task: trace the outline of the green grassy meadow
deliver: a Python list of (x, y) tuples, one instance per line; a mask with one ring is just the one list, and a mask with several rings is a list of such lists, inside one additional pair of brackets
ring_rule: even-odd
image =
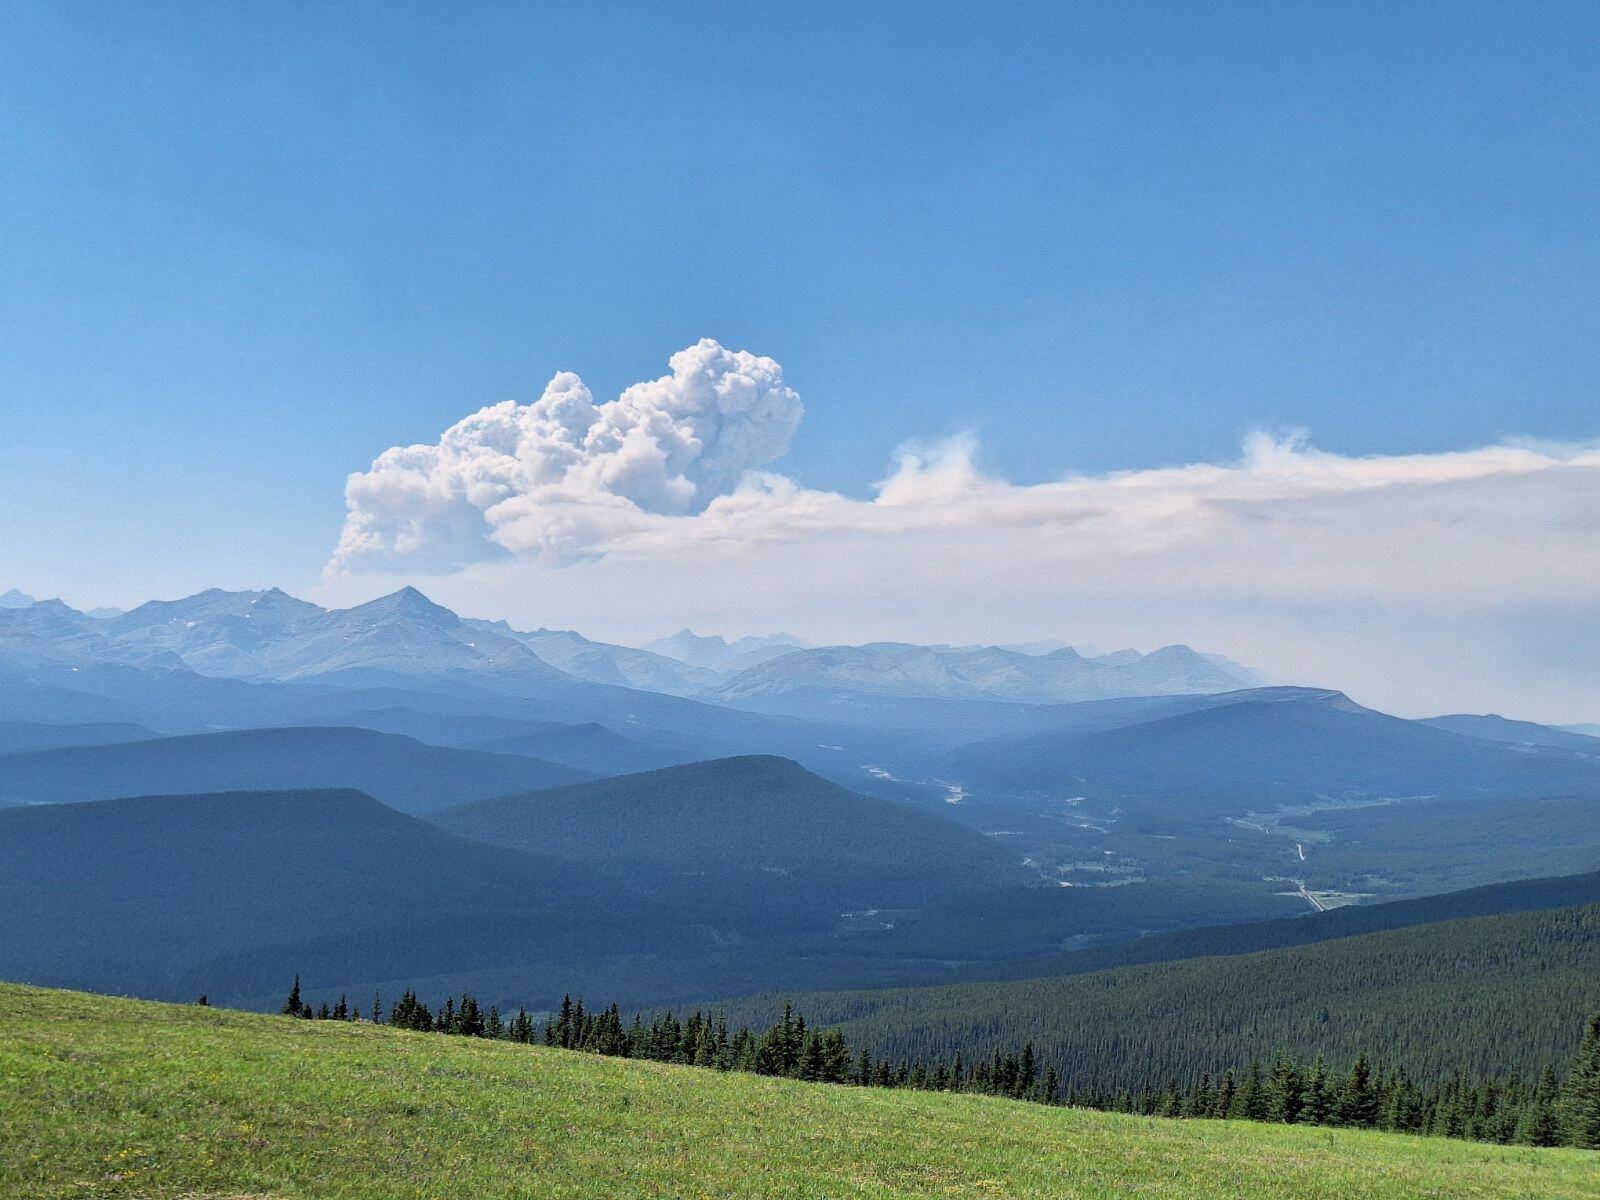
[(7, 1198), (114, 1197), (477, 1200), (504, 1197), (1136, 1197), (1295, 1200), (1600, 1197), (1600, 1153), (1500, 1147), (1371, 1133), (1222, 1122), (1182, 1122), (1060, 1109), (974, 1096), (833, 1087), (336, 1022), (317, 1022), (0, 985), (0, 1195)]

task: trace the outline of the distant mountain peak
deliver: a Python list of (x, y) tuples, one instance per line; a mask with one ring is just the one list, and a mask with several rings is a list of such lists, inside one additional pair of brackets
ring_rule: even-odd
[(698, 635), (687, 627), (672, 636), (645, 643), (641, 649), (697, 667), (732, 672), (744, 669), (760, 661), (798, 649), (809, 648), (809, 643), (786, 633), (747, 636), (730, 641), (719, 635)]
[(346, 616), (361, 616), (376, 619), (395, 618), (424, 621), (439, 625), (455, 624), (460, 620), (454, 612), (432, 601), (416, 588), (408, 585), (392, 593), (346, 610)]
[(1187, 645), (1181, 644), (1169, 644), (1147, 654), (1145, 658), (1165, 657), (1176, 658), (1180, 657), (1187, 658), (1201, 658), (1199, 654)]
[(0, 608), (23, 608), (30, 607), (36, 603), (33, 597), (13, 587), (0, 594)]

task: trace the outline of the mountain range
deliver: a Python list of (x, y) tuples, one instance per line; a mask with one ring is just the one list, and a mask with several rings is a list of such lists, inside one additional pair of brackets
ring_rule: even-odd
[(646, 643), (644, 649), (695, 667), (727, 675), (809, 645), (803, 640), (784, 633), (743, 637), (730, 642), (718, 635), (700, 636), (686, 628), (669, 637)]
[[(1198, 926), (1249, 921), (1525, 877), (1591, 870), (1600, 860), (1600, 739), (1492, 715), (1455, 714), (1413, 722), (1371, 710), (1333, 689), (1262, 686), (1249, 668), (1185, 647), (1086, 655), (1068, 646), (807, 646), (786, 635), (730, 641), (685, 632), (643, 649), (592, 641), (575, 632), (465, 619), (409, 588), (350, 609), (329, 610), (277, 591), (210, 591), (97, 619), (52, 600), (0, 607), (0, 808), (28, 815), (70, 803), (88, 815), (39, 817), (81, 832), (85, 850), (62, 875), (100, 870), (94, 823), (116, 830), (160, 812), (173, 858), (148, 846), (137, 868), (165, 888), (129, 920), (158, 931), (163, 903), (227, 903), (176, 879), (214, 849), (183, 858), (183, 820), (217, 821), (255, 802), (291, 825), (313, 793), (345, 796), (324, 814), (360, 846), (400, 835), (416, 849), (437, 834), (545, 862), (564, 899), (529, 910), (505, 894), (479, 896), (481, 935), (449, 904), (405, 924), (371, 925), (383, 954), (367, 958), (366, 915), (324, 895), (331, 917), (305, 944), (329, 986), (447, 980), (465, 962), (475, 985), (520, 1003), (555, 976), (645, 1003), (773, 986), (825, 986), (924, 979)], [(252, 1000), (275, 941), (195, 950), (233, 995)], [(441, 850), (444, 874), (427, 865), (425, 847), (409, 858), (422, 895), (435, 896), (466, 859)], [(372, 828), (371, 803), (427, 823)], [(14, 962), (50, 960), (49, 930), (36, 948), (13, 945)], [(194, 808), (183, 795), (256, 796)], [(465, 958), (429, 948), (433, 937), (455, 938)], [(535, 909), (570, 929), (532, 931)], [(7, 815), (5, 828), (21, 836), (32, 817)], [(494, 942), (520, 948), (496, 961)]]
[(960, 700), (992, 700), (1028, 704), (1054, 704), (1115, 697), (1227, 692), (1254, 685), (1255, 677), (1240, 670), (1231, 670), (1185, 646), (1171, 646), (1146, 654), (1128, 651), (1087, 659), (1069, 647), (1038, 654), (992, 647), (954, 648), (893, 643), (792, 650), (744, 670), (711, 694), (727, 704), (755, 703), (803, 695), (815, 698), (844, 694)]
[(468, 620), (466, 624), (493, 635), (511, 638), (528, 647), (544, 661), (584, 680), (682, 696), (696, 695), (719, 686), (724, 678), (715, 671), (642, 649), (592, 641), (575, 632), (540, 629), (529, 632), (517, 631), (504, 621)]
[(56, 600), (36, 602), (26, 597), (0, 609), (0, 662), (9, 669), (119, 665), (158, 671), (188, 670), (207, 677), (260, 682), (320, 681), (346, 687), (456, 680), (483, 686), (533, 687), (575, 680), (736, 705), (820, 691), (939, 700), (979, 700), (1045, 704), (1109, 697), (1222, 692), (1257, 684), (1258, 675), (1227, 660), (1174, 645), (1145, 655), (1129, 650), (1087, 659), (1069, 647), (947, 647), (892, 643), (814, 648), (787, 634), (727, 640), (684, 631), (640, 649), (590, 640), (571, 630), (518, 631), (504, 621), (464, 619), (409, 587), (353, 608), (332, 611), (277, 590), (229, 592), (214, 588), (177, 601), (153, 601), (112, 617), (93, 618)]

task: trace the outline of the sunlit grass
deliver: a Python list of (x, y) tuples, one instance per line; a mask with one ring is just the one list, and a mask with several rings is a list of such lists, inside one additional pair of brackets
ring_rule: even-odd
[(0, 1197), (386, 1197), (445, 1200), (503, 1197), (1142, 1197), (1313, 1200), (1600, 1197), (1600, 1154), (1519, 1149), (1379, 1134), (1221, 1122), (1180, 1122), (1065, 1110), (971, 1096), (869, 1090), (797, 1083), (440, 1036), (0, 985)]

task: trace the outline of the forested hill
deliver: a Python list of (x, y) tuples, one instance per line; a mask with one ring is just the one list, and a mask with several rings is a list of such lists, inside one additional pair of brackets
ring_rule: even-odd
[(459, 806), (430, 817), (444, 829), (495, 844), (535, 850), (630, 877), (679, 884), (735, 874), (754, 874), (800, 887), (824, 886), (843, 903), (886, 906), (967, 889), (1027, 884), (1038, 879), (997, 843), (936, 813), (846, 790), (811, 773), (788, 759), (770, 756), (745, 756), (691, 764)]
[(957, 981), (1014, 980), (1087, 973), (1122, 966), (1221, 955), (1235, 955), (1289, 947), (1467, 917), (1497, 915), (1600, 903), (1600, 871), (1581, 874), (1522, 880), (1379, 904), (1343, 906), (1327, 912), (1237, 925), (1208, 926), (1130, 939), (1047, 957), (1026, 958), (970, 967), (954, 976)]
[(411, 738), (362, 729), (334, 727), (290, 727), (241, 730), (0, 755), (0, 806), (93, 800), (140, 795), (354, 787), (401, 811), (417, 812), (524, 788), (556, 786), (592, 777), (590, 772), (525, 756), (430, 746)]
[(640, 1006), (782, 987), (821, 987), (923, 977), (922, 960), (856, 931), (841, 915), (987, 884), (999, 895), (1047, 890), (1004, 888), (1022, 869), (998, 846), (938, 815), (844, 791), (783, 760), (754, 758), (665, 773), (661, 786), (619, 779), (611, 791), (560, 793), (548, 814), (537, 794), (508, 807), (533, 806), (524, 822), (492, 818), (479, 833), (514, 832), (527, 848), (487, 844), (396, 811), (359, 792), (338, 790), (152, 796), (0, 809), (0, 978), (173, 999), (207, 991), (219, 1002), (247, 1007), (276, 1003), (284, 978), (297, 971), (318, 988), (360, 996), (412, 987), (431, 996), (471, 983), (489, 1003), (547, 1008), (569, 987)]
[(600, 911), (594, 899), (621, 890), (588, 868), (461, 839), (351, 790), (144, 797), (0, 809), (0, 978), (180, 999), (205, 989), (221, 1002), (238, 1003), (277, 987), (284, 973), (301, 970), (331, 986), (362, 986), (460, 971), (516, 970), (524, 994), (536, 995), (543, 972), (555, 974), (576, 939), (597, 955), (654, 934), (655, 944), (669, 936), (656, 910)]
[(138, 724), (108, 722), (65, 725), (23, 720), (0, 720), (0, 755), (78, 746), (98, 745), (151, 739), (159, 736), (156, 732)]
[(1529, 1076), (1570, 1060), (1585, 1014), (1600, 1007), (1600, 904), (1431, 924), (1246, 955), (1191, 959), (1047, 979), (744, 998), (725, 1005), (731, 1022), (761, 1025), (790, 999), (816, 1023), (842, 1026), (850, 1039), (893, 1057), (945, 1059), (959, 1050), (970, 1060), (1032, 1041), (1042, 1061), (1056, 1065), (1066, 1085), (1110, 1091), (1191, 1079), (1282, 1048), (1301, 1057), (1323, 1052), (1336, 1061), (1364, 1052), (1386, 1061), (1404, 1061), (1423, 1081), (1456, 1071)]
[(1095, 799), (1120, 799), (1137, 811), (1174, 817), (1238, 812), (1241, 805), (1301, 802), (1328, 797), (1600, 795), (1600, 760), (1552, 748), (1517, 747), (1393, 717), (1355, 704), (1340, 693), (1305, 689), (1270, 689), (1236, 694), (1196, 711), (1092, 733), (1051, 733), (977, 743), (953, 751), (949, 766), (956, 778), (1025, 793), (1058, 789), (1069, 779), (1074, 793)]

